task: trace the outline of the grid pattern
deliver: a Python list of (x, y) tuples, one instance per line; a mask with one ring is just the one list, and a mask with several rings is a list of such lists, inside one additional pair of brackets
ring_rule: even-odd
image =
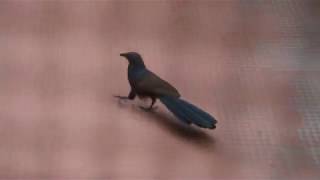
[[(308, 180), (319, 179), (320, 154), (320, 107), (320, 50), (320, 5), (318, 0), (214, 0), (208, 1), (30, 1), (0, 1), (0, 175), (0, 179), (188, 179), (221, 179), (225, 180), (252, 179), (267, 180), (304, 179)], [(129, 87), (126, 78), (127, 64), (118, 54), (125, 51), (140, 51), (148, 68), (177, 87), (185, 99), (203, 108), (218, 119), (217, 129), (210, 131), (184, 125), (158, 103), (159, 108), (153, 113), (146, 113), (137, 107), (144, 103), (138, 100), (132, 102), (115, 100), (111, 95), (127, 95)]]
[(320, 97), (319, 95), (320, 91), (319, 86), (320, 88), (320, 81), (315, 77), (312, 76), (303, 81), (298, 81), (296, 84), (296, 88), (298, 93), (297, 102), (299, 109), (300, 113), (303, 118), (303, 124), (304, 122), (303, 128), (299, 129), (299, 133), (301, 141), (303, 142), (308, 150), (312, 155), (312, 157), (320, 169), (320, 165), (319, 163), (320, 159), (320, 155), (319, 151), (320, 147), (320, 119), (319, 121), (320, 115)]

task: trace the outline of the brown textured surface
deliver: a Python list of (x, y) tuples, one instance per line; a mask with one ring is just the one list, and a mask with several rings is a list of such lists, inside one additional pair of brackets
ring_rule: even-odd
[[(248, 1), (227, 0), (223, 1), (172, 1), (136, 2), (96, 1), (0, 1), (0, 175), (0, 179), (18, 178), (25, 179), (92, 179), (96, 178), (127, 179), (318, 179), (320, 163), (320, 113), (319, 14), (319, 4), (315, 1)], [(219, 120), (217, 129), (213, 131), (184, 126), (160, 105), (155, 113), (147, 113), (137, 108), (137, 104), (147, 103), (142, 101), (128, 102), (118, 102), (112, 95), (127, 95), (129, 88), (126, 76), (127, 63), (118, 53), (127, 51), (137, 51), (142, 54), (148, 67), (160, 76), (175, 85), (183, 97), (204, 108)]]

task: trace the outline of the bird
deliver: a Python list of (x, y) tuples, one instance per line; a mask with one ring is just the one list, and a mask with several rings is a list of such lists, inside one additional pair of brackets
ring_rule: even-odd
[(139, 53), (135, 52), (128, 52), (124, 53), (120, 53), (120, 56), (125, 57), (128, 61), (128, 79), (131, 89), (128, 96), (113, 96), (117, 98), (122, 99), (134, 100), (137, 95), (140, 98), (151, 98), (152, 101), (150, 106), (146, 108), (141, 106), (139, 107), (147, 111), (150, 111), (154, 109), (154, 105), (158, 99), (165, 105), (167, 109), (173, 113), (178, 119), (185, 123), (189, 125), (194, 124), (202, 128), (215, 129), (216, 127), (217, 120), (208, 113), (198, 107), (183, 99), (177, 89), (168, 82), (162, 79), (154, 73), (147, 69), (142, 57)]

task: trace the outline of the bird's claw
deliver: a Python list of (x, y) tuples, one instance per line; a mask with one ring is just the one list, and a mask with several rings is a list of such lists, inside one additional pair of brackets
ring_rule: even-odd
[(151, 107), (145, 108), (147, 107), (139, 106), (142, 110), (149, 112), (154, 110), (158, 108), (157, 106)]
[(114, 95), (113, 97), (117, 98), (121, 100), (125, 100), (130, 99), (128, 97), (124, 96)]

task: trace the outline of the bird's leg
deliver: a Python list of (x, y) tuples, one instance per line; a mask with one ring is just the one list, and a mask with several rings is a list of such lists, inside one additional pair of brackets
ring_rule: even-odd
[(114, 95), (115, 98), (119, 98), (121, 100), (125, 100), (130, 99), (126, 96), (124, 96)]
[[(153, 105), (155, 104), (156, 100), (156, 98), (152, 97), (152, 102), (149, 108), (150, 110), (153, 109)], [(155, 106), (155, 108), (156, 108), (156, 107)]]
[(136, 97), (136, 93), (132, 90), (131, 90), (128, 96), (117, 96), (119, 95), (113, 96), (120, 99), (121, 100), (128, 100), (126, 99), (132, 100)]
[(156, 99), (155, 97), (151, 97), (152, 101), (151, 105), (147, 108), (146, 108), (142, 106), (139, 107), (142, 109), (148, 111), (150, 111), (156, 108), (157, 107), (153, 107), (154, 103), (155, 105)]

